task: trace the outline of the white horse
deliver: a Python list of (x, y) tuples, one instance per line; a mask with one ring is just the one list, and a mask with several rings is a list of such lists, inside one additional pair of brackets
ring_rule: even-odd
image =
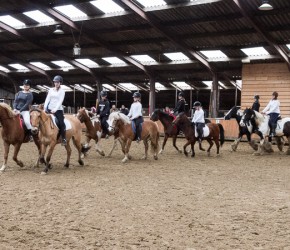
[[(270, 130), (269, 123), (269, 117), (268, 115), (264, 115), (258, 112), (251, 109), (246, 109), (242, 118), (240, 122), (241, 127), (242, 126), (249, 126), (250, 122), (255, 122), (256, 126), (258, 127), (258, 131), (256, 132), (260, 137), (261, 138), (259, 147), (258, 152), (258, 154), (263, 154), (265, 143), (265, 138), (270, 135), (269, 134)], [(287, 137), (289, 142), (290, 138), (290, 132), (288, 128), (289, 126), (290, 128), (290, 118), (288, 117), (278, 120), (276, 130), (275, 129), (276, 135), (276, 139), (279, 150), (282, 151), (283, 144), (282, 141), (282, 137), (285, 136)]]

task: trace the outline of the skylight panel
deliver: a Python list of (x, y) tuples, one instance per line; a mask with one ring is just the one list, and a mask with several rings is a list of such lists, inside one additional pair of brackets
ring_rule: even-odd
[(90, 59), (75, 59), (76, 61), (90, 68), (95, 68), (99, 66), (98, 64)]
[(200, 53), (201, 53), (208, 58), (223, 58), (227, 57), (222, 51), (218, 50), (209, 50), (207, 51), (200, 51)]
[(166, 5), (166, 2), (162, 0), (136, 0), (145, 7), (149, 7), (158, 6)]
[(65, 15), (71, 19), (73, 19), (85, 17), (87, 16), (86, 14), (74, 6), (72, 5), (65, 5), (56, 7), (53, 8)]
[(42, 85), (44, 86), (40, 85), (35, 86), (42, 91), (48, 91), (49, 89), (49, 87), (48, 87), (44, 85)]
[(24, 71), (28, 71), (30, 70), (26, 67), (20, 64), (16, 63), (17, 64), (9, 64), (9, 66), (18, 70)]
[(80, 84), (74, 84), (76, 85), (71, 86), (73, 85), (70, 86), (73, 87), (75, 89), (76, 89), (82, 92), (88, 93), (92, 93), (92, 91), (83, 87), (83, 86), (78, 85)]
[(102, 84), (103, 87), (111, 91), (116, 91), (116, 89), (112, 86), (108, 84)]
[[(40, 91), (34, 88), (30, 88), (30, 91), (38, 94), (40, 93)], [(21, 89), (24, 89), (24, 86), (20, 86)]]
[(239, 89), (242, 89), (242, 80), (236, 80), (236, 83)]
[(119, 85), (125, 88), (126, 89), (130, 90), (131, 91), (135, 91), (140, 89), (135, 85), (134, 85), (131, 83), (120, 83), (117, 85)]
[(155, 89), (160, 90), (167, 90), (167, 88), (165, 86), (158, 82), (156, 82), (155, 85)]
[(172, 53), (164, 53), (165, 56), (169, 58), (169, 59), (173, 61), (182, 60), (189, 60), (189, 58), (182, 53), (180, 52), (174, 52)]
[(55, 20), (41, 12), (42, 11), (37, 10), (33, 11), (30, 11), (22, 13), (34, 20), (40, 23), (53, 23)]
[[(207, 89), (211, 89), (212, 87), (212, 81), (202, 81), (207, 87)], [(223, 88), (227, 89), (227, 88), (223, 83), (219, 81), (218, 83), (219, 85), (219, 89)]]
[(119, 6), (119, 5), (114, 2), (110, 0), (97, 0), (89, 2), (92, 4), (103, 12), (107, 14), (107, 13), (120, 12), (124, 11), (124, 9)]
[(29, 63), (35, 66), (44, 70), (51, 70), (51, 68), (47, 65), (43, 63), (39, 62), (31, 62)]
[(87, 89), (92, 90), (90, 91), (95, 91), (95, 89), (90, 86), (86, 84), (81, 84), (81, 86), (85, 87)]
[(12, 27), (17, 28), (25, 27), (26, 26), (25, 23), (22, 22), (9, 15), (3, 15), (5, 16), (0, 16), (0, 21)]
[(0, 71), (6, 72), (6, 73), (10, 71), (10, 70), (2, 66), (0, 66)]
[(51, 61), (52, 63), (64, 69), (71, 69), (74, 67), (72, 65), (62, 60), (58, 60), (60, 61)]
[(61, 85), (61, 87), (65, 92), (69, 92), (73, 91), (71, 88), (65, 85)]
[(183, 90), (188, 90), (192, 89), (192, 87), (186, 83), (182, 81), (174, 81), (173, 84), (179, 88)]
[(138, 61), (142, 63), (146, 63), (155, 62), (157, 61), (155, 60), (151, 57), (147, 55), (132, 55), (131, 57)]
[(105, 58), (101, 58), (111, 64), (125, 64), (125, 62), (120, 59), (116, 57), (103, 57)]
[(252, 47), (254, 48), (250, 48), (240, 49), (248, 56), (256, 56), (265, 55), (269, 55), (269, 53), (262, 47)]
[(290, 51), (290, 44), (285, 45), (287, 46)]

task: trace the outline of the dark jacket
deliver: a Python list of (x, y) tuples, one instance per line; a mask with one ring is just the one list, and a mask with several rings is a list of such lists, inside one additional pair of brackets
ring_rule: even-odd
[(122, 109), (121, 107), (120, 112), (126, 115), (128, 115), (129, 111), (127, 108)]
[(33, 94), (31, 92), (27, 93), (22, 92), (24, 91), (19, 91), (16, 96), (15, 99), (13, 106), (13, 108), (21, 112), (24, 111), (28, 111), (29, 109), (29, 105), (31, 105), (33, 101)]
[(258, 101), (255, 101), (252, 106), (252, 109), (258, 112), (259, 112), (260, 104)]
[(175, 115), (177, 115), (182, 112), (185, 112), (185, 100), (183, 99), (179, 99), (176, 105), (176, 106), (173, 111)]
[(110, 112), (110, 103), (107, 99), (105, 100), (101, 100), (99, 103), (97, 110), (97, 115), (100, 115), (100, 118), (107, 116), (109, 116)]

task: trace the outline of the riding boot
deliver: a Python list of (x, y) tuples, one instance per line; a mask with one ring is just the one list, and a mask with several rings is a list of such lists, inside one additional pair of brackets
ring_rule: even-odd
[(65, 129), (62, 133), (62, 144), (61, 142), (62, 146), (66, 146), (67, 144), (66, 136), (66, 132)]
[(276, 130), (277, 124), (273, 124), (272, 127), (272, 135), (275, 136), (276, 136)]

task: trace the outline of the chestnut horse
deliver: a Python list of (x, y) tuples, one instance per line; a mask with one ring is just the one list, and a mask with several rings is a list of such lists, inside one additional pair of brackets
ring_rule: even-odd
[[(58, 134), (59, 130), (53, 121), (52, 115), (45, 113), (43, 109), (43, 105), (39, 105), (38, 107), (34, 106), (30, 109), (30, 116), (32, 128), (32, 133), (39, 133), (39, 138), (41, 145), (41, 152), (37, 164), (38, 165), (39, 161), (46, 164), (42, 174), (46, 174), (51, 166), (50, 162), (51, 156), (56, 145), (56, 144), (61, 142), (60, 137), (58, 140)], [(67, 145), (65, 146), (67, 153), (67, 158), (66, 162), (64, 166), (69, 167), (71, 153), (70, 140), (72, 139), (75, 146), (78, 152), (78, 161), (80, 165), (84, 165), (84, 164), (81, 158), (81, 143), (82, 129), (80, 121), (75, 117), (70, 115), (64, 117), (68, 122), (67, 124), (71, 126), (71, 128), (67, 128), (66, 133)], [(49, 145), (49, 150), (45, 160), (44, 161), (46, 150)]]
[[(0, 122), (2, 125), (2, 130), (1, 132), (4, 145), (4, 161), (0, 171), (4, 171), (7, 166), (7, 162), (9, 151), (11, 143), (14, 147), (14, 152), (13, 159), (20, 167), (24, 166), (23, 162), (17, 158), (22, 143), (25, 143), (29, 142), (29, 136), (25, 132), (23, 127), (24, 123), (22, 123), (19, 115), (15, 115), (11, 109), (10, 106), (4, 103), (0, 103)], [(34, 141), (38, 149), (39, 154), (40, 152), (40, 144), (37, 135), (33, 137)]]
[[(185, 113), (180, 113), (176, 118), (173, 123), (180, 127), (181, 131), (183, 131), (184, 134), (186, 139), (187, 139), (187, 143), (183, 146), (184, 153), (187, 157), (188, 155), (188, 151), (187, 153), (186, 148), (189, 144), (191, 145), (192, 155), (190, 156), (194, 157), (195, 155), (194, 149), (194, 145), (197, 140), (197, 134), (195, 126), (193, 127), (191, 122), (188, 118)], [(219, 150), (220, 146), (222, 146), (224, 142), (224, 129), (222, 125), (220, 124), (211, 123), (207, 123), (204, 128), (203, 130), (204, 132), (203, 139), (207, 140), (210, 145), (207, 151), (208, 155), (210, 155), (210, 149), (212, 148), (213, 144), (212, 140), (215, 142), (217, 150), (217, 155), (219, 155)]]
[[(135, 137), (135, 134), (132, 127), (133, 124), (127, 116), (119, 112), (114, 112), (110, 114), (110, 115), (107, 121), (109, 125), (109, 131), (115, 132), (114, 131), (118, 130), (119, 135), (119, 139), (121, 142), (123, 152), (125, 156), (121, 162), (125, 162), (131, 158), (129, 152), (131, 144)], [(152, 141), (151, 142), (151, 149), (154, 155), (154, 159), (157, 160), (158, 156), (157, 157), (159, 146), (159, 133), (157, 124), (150, 120), (142, 122), (142, 128), (141, 139), (143, 141), (145, 148), (145, 156), (141, 159), (147, 159), (148, 155), (148, 140)]]
[(159, 153), (160, 154), (163, 152), (167, 141), (169, 137), (172, 137), (172, 140), (174, 148), (180, 153), (182, 153), (182, 152), (176, 145), (176, 141), (177, 137), (179, 134), (180, 130), (177, 126), (172, 124), (173, 120), (174, 120), (174, 116), (170, 115), (169, 114), (162, 111), (163, 110), (156, 109), (152, 114), (150, 118), (152, 121), (156, 121), (160, 120), (164, 128), (164, 138), (161, 149)]

